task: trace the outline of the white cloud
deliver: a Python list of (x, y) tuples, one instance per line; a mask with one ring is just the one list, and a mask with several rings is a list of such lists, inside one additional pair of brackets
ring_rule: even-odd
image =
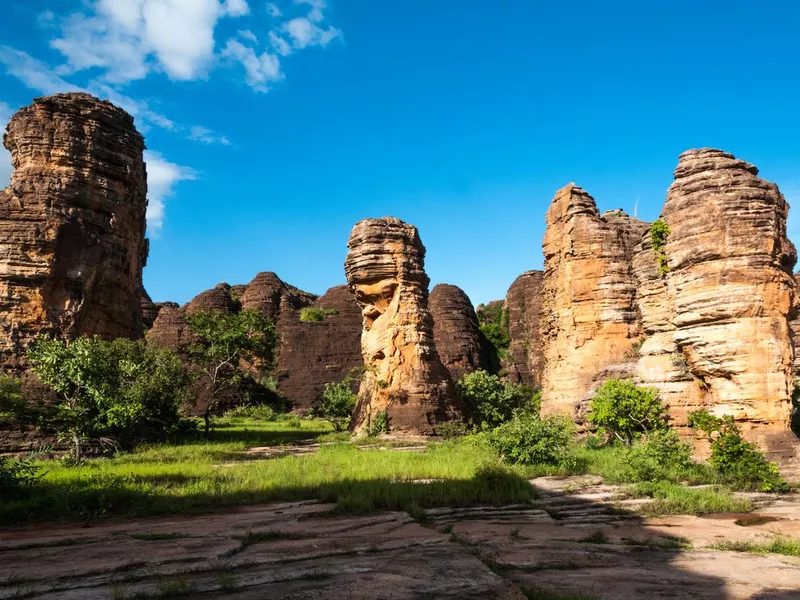
[(258, 44), (258, 38), (252, 31), (248, 30), (239, 30), (238, 35), (242, 38), (255, 44)]
[(0, 46), (0, 63), (4, 64), (9, 74), (17, 78), (30, 88), (37, 90), (47, 95), (63, 92), (83, 91), (82, 88), (69, 83), (55, 73), (49, 66), (25, 53), (6, 46)]
[(279, 7), (273, 3), (269, 2), (266, 5), (266, 9), (269, 15), (276, 18), (282, 16), (282, 12)]
[(196, 180), (198, 176), (197, 172), (188, 167), (178, 165), (167, 160), (159, 153), (151, 151), (145, 151), (145, 157), (148, 179), (148, 196), (147, 221), (148, 233), (155, 238), (163, 226), (165, 215), (165, 203), (167, 198), (173, 195), (175, 185), (181, 181), (190, 180)]
[(290, 55), (292, 51), (291, 47), (287, 41), (278, 35), (274, 31), (270, 31), (269, 34), (270, 43), (275, 51), (282, 56), (286, 56)]
[(240, 17), (249, 14), (250, 10), (246, 0), (225, 0), (224, 9), (227, 14), (233, 17)]
[(190, 128), (189, 138), (193, 140), (201, 142), (205, 144), (220, 144), (226, 146), (231, 144), (230, 140), (224, 136), (217, 135), (211, 130), (207, 128), (199, 126), (194, 126)]
[(254, 49), (246, 46), (234, 39), (230, 39), (222, 53), (222, 57), (241, 63), (246, 73), (246, 81), (255, 91), (264, 92), (268, 91), (270, 84), (283, 78), (280, 68), (279, 58), (274, 54), (264, 52), (258, 55)]
[(305, 4), (310, 5), (311, 9), (305, 17), (294, 18), (283, 24), (282, 31), (291, 38), (293, 48), (299, 50), (311, 46), (325, 46), (334, 39), (341, 35), (341, 31), (332, 26), (324, 28), (319, 25), (324, 19), (323, 11), (326, 7), (326, 3), (322, 0), (294, 0), (296, 4)]
[[(0, 142), (0, 190), (8, 185), (11, 174), (13, 170), (11, 162), (11, 155)], [(4, 102), (0, 101), (0, 139), (5, 129), (7, 124), (14, 112), (10, 105)]]

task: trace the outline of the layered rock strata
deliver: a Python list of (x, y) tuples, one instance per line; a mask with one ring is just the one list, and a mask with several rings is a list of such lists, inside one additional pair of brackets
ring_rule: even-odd
[(458, 381), (464, 374), (480, 369), (487, 370), (489, 366), (486, 341), (480, 330), (474, 307), (466, 294), (457, 286), (446, 284), (439, 284), (430, 292), (428, 304), (433, 323), (433, 333), (435, 345), (440, 359), (454, 381)]
[(437, 354), (433, 336), (433, 325), (428, 308), (428, 278), (424, 270), (425, 249), (415, 227), (393, 217), (363, 220), (354, 226), (349, 239), (345, 269), (349, 286), (362, 309), (363, 325), (361, 347), (366, 371), (359, 390), (359, 401), (354, 416), (353, 425), (356, 430), (364, 429), (380, 413), (387, 413), (390, 430), (394, 432), (414, 434), (432, 434), (437, 423), (460, 417), (459, 406), (451, 379)]
[[(281, 312), (282, 308), (294, 310), (310, 305), (316, 300), (316, 296), (285, 283), (273, 272), (263, 272), (257, 275), (240, 295), (242, 309), (258, 309), (268, 318), (277, 318)], [(242, 286), (237, 286), (240, 290)]]
[(0, 244), (0, 363), (6, 366), (23, 366), (26, 348), (37, 335), (45, 333), (67, 338), (96, 334), (106, 338), (140, 338), (143, 328), (140, 293), (148, 246), (145, 236), (146, 176), (143, 158), (144, 140), (136, 130), (131, 115), (113, 105), (86, 94), (72, 93), (40, 98), (11, 117), (3, 143), (11, 154), (14, 169), (9, 186), (0, 192), (0, 227), (4, 232)]
[(277, 325), (280, 338), (280, 350), (277, 365), (278, 386), (281, 394), (291, 401), (293, 408), (303, 411), (310, 409), (323, 391), (325, 384), (342, 381), (352, 373), (357, 390), (358, 375), (356, 371), (364, 364), (361, 354), (361, 311), (348, 287), (343, 285), (331, 288), (311, 305), (327, 312), (324, 320), (318, 322), (301, 320), (299, 310), (281, 310)]
[(621, 211), (612, 211), (601, 215), (592, 197), (580, 187), (571, 184), (558, 191), (546, 215), (547, 227), (543, 242), (544, 262), (540, 324), (544, 363), (542, 378), (542, 414), (571, 414), (575, 403), (587, 393), (596, 374), (605, 367), (621, 361), (632, 349), (639, 332), (638, 314), (635, 302), (636, 285), (630, 268), (634, 247), (649, 224), (631, 218)]
[(544, 272), (534, 270), (525, 272), (514, 281), (507, 292), (505, 308), (508, 312), (509, 336), (510, 342), (503, 365), (509, 379), (513, 382), (536, 386), (541, 386), (544, 370), (544, 355), (541, 336), (541, 307)]
[(667, 262), (666, 284), (674, 329), (673, 339), (713, 414), (733, 414), (749, 438), (776, 455), (788, 455), (793, 451), (785, 436), (789, 427), (794, 353), (789, 321), (795, 317), (796, 286), (792, 273), (797, 258), (795, 248), (785, 235), (788, 205), (776, 185), (758, 177), (758, 168), (718, 149), (698, 149), (681, 154), (661, 217), (671, 229), (665, 247)]

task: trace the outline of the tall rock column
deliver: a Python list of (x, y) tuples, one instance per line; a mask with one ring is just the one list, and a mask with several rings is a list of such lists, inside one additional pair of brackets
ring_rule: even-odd
[(379, 413), (386, 412), (391, 431), (416, 434), (432, 434), (436, 423), (459, 417), (458, 403), (451, 378), (439, 358), (434, 345), (432, 320), (428, 308), (428, 278), (424, 270), (425, 249), (415, 227), (393, 217), (367, 219), (355, 224), (349, 239), (345, 267), (348, 283), (362, 309), (363, 325), (361, 347), (366, 370), (359, 392), (359, 400), (354, 417), (355, 430), (364, 429)]
[(792, 385), (793, 349), (789, 321), (794, 315), (795, 287), (792, 271), (797, 259), (795, 248), (786, 236), (787, 203), (776, 185), (758, 177), (758, 168), (718, 149), (697, 149), (682, 154), (661, 216), (671, 230), (665, 249), (668, 263), (667, 284), (674, 296), (674, 340), (708, 398), (709, 409), (716, 414), (732, 414), (741, 423), (748, 437), (774, 454), (790, 454), (793, 450), (787, 437)]
[(576, 403), (586, 395), (596, 374), (604, 367), (620, 362), (631, 350), (640, 330), (635, 303), (636, 289), (630, 266), (634, 246), (647, 228), (648, 224), (629, 217), (621, 211), (611, 211), (600, 215), (593, 198), (581, 188), (571, 184), (558, 191), (546, 215), (547, 227), (543, 241), (544, 261), (544, 277), (540, 323), (545, 362), (542, 385), (542, 414), (572, 414)]
[(545, 365), (541, 339), (541, 301), (544, 272), (532, 270), (521, 274), (508, 289), (504, 308), (508, 311), (509, 335), (510, 343), (503, 367), (507, 369), (509, 378), (514, 382), (537, 386), (541, 385)]
[(75, 93), (40, 98), (18, 112), (8, 124), (3, 143), (11, 153), (14, 169), (9, 187), (0, 192), (0, 334), (0, 363), (6, 366), (22, 366), (27, 345), (40, 333), (67, 337), (96, 334), (106, 338), (141, 336), (143, 327), (140, 300), (142, 273), (149, 247), (145, 238), (146, 177), (143, 159), (144, 141), (133, 125), (133, 118), (121, 109), (86, 94)]
[(487, 370), (489, 366), (488, 351), (485, 340), (480, 330), (477, 316), (474, 307), (465, 292), (456, 286), (448, 284), (437, 284), (429, 295), (429, 308), (433, 321), (433, 331), (435, 344), (439, 357), (454, 381), (458, 381), (464, 374), (480, 369)]

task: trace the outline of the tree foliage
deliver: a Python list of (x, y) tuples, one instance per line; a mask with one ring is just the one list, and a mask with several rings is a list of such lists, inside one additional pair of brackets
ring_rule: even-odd
[(518, 412), (529, 412), (533, 414), (538, 414), (540, 399), (540, 393), (532, 387), (502, 381), (499, 377), (482, 370), (478, 370), (464, 375), (457, 383), (457, 389), (467, 404), (471, 414), (471, 424), (475, 430), (490, 430), (508, 421)]
[(637, 386), (631, 381), (615, 379), (608, 379), (596, 390), (587, 418), (590, 423), (604, 431), (608, 432), (628, 447), (641, 434), (666, 427), (666, 408), (661, 401), (657, 390)]
[(209, 385), (211, 399), (204, 411), (205, 433), (209, 433), (211, 416), (218, 407), (222, 392), (248, 379), (252, 379), (270, 371), (273, 367), (278, 339), (273, 321), (267, 318), (256, 308), (234, 313), (227, 313), (219, 311), (198, 311), (187, 314), (185, 319), (195, 339), (187, 348), (187, 353), (192, 364)]
[(177, 426), (179, 421), (179, 407), (184, 398), (188, 382), (186, 371), (177, 355), (169, 350), (150, 347), (144, 343), (121, 339), (107, 342), (99, 338), (80, 338), (70, 342), (43, 337), (38, 339), (27, 353), (31, 368), (40, 381), (56, 392), (58, 399), (52, 423), (61, 438), (71, 443), (74, 457), (79, 460), (86, 441), (103, 437), (113, 437), (119, 439), (138, 439), (150, 433), (169, 432)]
[(510, 345), (509, 321), (509, 311), (497, 303), (492, 303), (487, 305), (482, 304), (478, 306), (476, 313), (478, 318), (480, 330), (496, 351), (501, 358)]
[(651, 226), (650, 231), (651, 241), (651, 245), (657, 261), (659, 269), (659, 273), (663, 278), (669, 271), (668, 262), (665, 248), (668, 236), (672, 233), (666, 222), (661, 219), (657, 219)]

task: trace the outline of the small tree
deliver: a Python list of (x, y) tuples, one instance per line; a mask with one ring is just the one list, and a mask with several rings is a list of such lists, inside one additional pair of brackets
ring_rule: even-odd
[(96, 338), (78, 338), (71, 342), (46, 338), (39, 338), (27, 353), (32, 369), (41, 382), (56, 392), (58, 399), (53, 423), (61, 439), (71, 443), (73, 457), (77, 460), (81, 459), (83, 445), (90, 439), (108, 436), (141, 437), (143, 429), (170, 431), (179, 421), (178, 408), (184, 397), (188, 381), (185, 369), (176, 354), (170, 350), (148, 347), (145, 343), (121, 339), (112, 341), (106, 341)]
[(563, 416), (553, 416), (541, 419), (531, 414), (520, 414), (493, 430), (489, 435), (489, 443), (505, 458), (515, 463), (528, 464), (568, 464), (574, 459), (571, 449), (574, 427), (570, 420)]
[(355, 384), (361, 378), (361, 369), (354, 369), (342, 381), (334, 383), (326, 383), (320, 397), (311, 410), (310, 415), (329, 421), (337, 432), (344, 431), (348, 426), (357, 402), (357, 395), (352, 391)]
[(226, 313), (219, 311), (198, 311), (186, 315), (186, 321), (195, 339), (187, 348), (188, 356), (210, 386), (210, 400), (204, 411), (205, 435), (209, 436), (211, 415), (218, 408), (222, 392), (250, 378), (264, 374), (272, 369), (278, 340), (274, 324), (257, 309), (250, 309), (235, 313)]
[(530, 387), (502, 381), (499, 377), (482, 370), (479, 370), (466, 374), (457, 382), (457, 388), (470, 409), (472, 426), (479, 430), (487, 430), (492, 429), (511, 419), (516, 412), (530, 412), (534, 414), (538, 414), (540, 396), (538, 391)]
[(590, 423), (603, 430), (607, 431), (627, 446), (643, 433), (666, 427), (666, 410), (659, 397), (657, 390), (639, 387), (630, 381), (615, 379), (608, 379), (596, 390), (587, 418)]

